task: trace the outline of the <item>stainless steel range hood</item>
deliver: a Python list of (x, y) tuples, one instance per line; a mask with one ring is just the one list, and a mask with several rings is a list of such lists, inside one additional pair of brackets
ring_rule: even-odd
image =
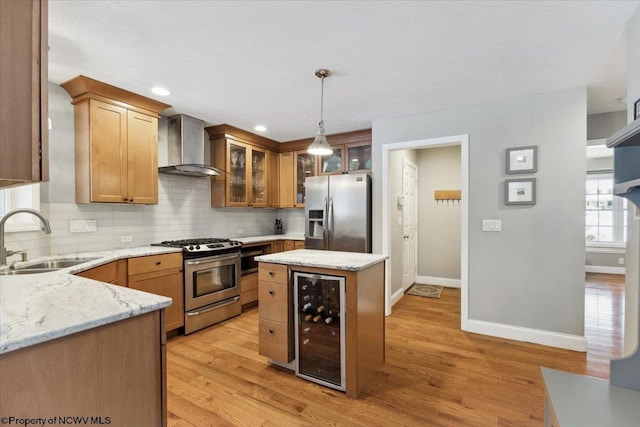
[(168, 158), (167, 165), (161, 166), (157, 169), (160, 173), (164, 173), (190, 176), (197, 177), (209, 177), (219, 175), (225, 172), (204, 163), (204, 121), (185, 115), (176, 115), (168, 118)]

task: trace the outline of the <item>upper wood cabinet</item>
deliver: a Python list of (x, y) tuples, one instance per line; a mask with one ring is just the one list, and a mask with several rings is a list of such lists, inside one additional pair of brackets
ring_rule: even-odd
[(0, 69), (0, 166), (0, 187), (5, 187), (43, 181), (48, 181), (48, 85), (48, 4), (46, 0), (33, 0), (31, 1), (0, 1)]
[(335, 152), (328, 156), (322, 157), (318, 156), (318, 175), (324, 175), (350, 173), (357, 173), (370, 172), (371, 168), (371, 141), (351, 143), (349, 144), (331, 145)]
[(209, 134), (211, 145), (211, 164), (226, 172), (212, 178), (211, 197), (211, 206), (216, 207), (252, 207), (256, 208), (279, 207), (279, 194), (277, 184), (277, 179), (272, 178), (272, 173), (277, 177), (277, 168), (279, 161), (276, 154), (279, 143), (228, 125), (220, 125), (205, 128)]
[(79, 76), (61, 85), (72, 97), (74, 106), (75, 138), (76, 203), (115, 203), (158, 204), (158, 169), (157, 165), (158, 147), (158, 113), (170, 106), (159, 102), (83, 76)]
[(305, 193), (304, 180), (309, 177), (316, 176), (317, 174), (317, 167), (316, 156), (308, 153), (304, 150), (294, 152), (294, 164), (295, 162), (294, 176), (293, 180), (295, 184), (295, 194), (294, 207), (304, 207)]

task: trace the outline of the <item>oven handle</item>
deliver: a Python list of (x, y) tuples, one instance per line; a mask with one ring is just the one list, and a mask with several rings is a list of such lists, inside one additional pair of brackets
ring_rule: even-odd
[(195, 316), (206, 313), (213, 310), (218, 309), (222, 307), (236, 303), (240, 298), (238, 295), (230, 300), (215, 304), (208, 308), (204, 310), (197, 311), (187, 312), (187, 316)]
[(234, 253), (233, 255), (221, 255), (197, 260), (193, 260), (185, 261), (185, 265), (191, 266), (194, 265), (198, 265), (207, 263), (214, 262), (229, 260), (233, 259), (238, 257), (238, 253)]

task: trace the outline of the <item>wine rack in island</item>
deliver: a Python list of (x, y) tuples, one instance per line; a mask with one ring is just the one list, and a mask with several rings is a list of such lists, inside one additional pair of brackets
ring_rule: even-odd
[(295, 334), (295, 369), (296, 375), (338, 390), (345, 390), (345, 360), (346, 356), (345, 347), (345, 326), (344, 321), (345, 303), (344, 299), (345, 291), (345, 277), (299, 272), (293, 272), (294, 288)]

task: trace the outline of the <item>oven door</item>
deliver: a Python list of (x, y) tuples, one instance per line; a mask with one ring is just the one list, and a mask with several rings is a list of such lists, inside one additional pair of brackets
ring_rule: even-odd
[(197, 309), (201, 307), (235, 297), (240, 295), (240, 252), (236, 252), (231, 254), (226, 254), (210, 257), (185, 260), (185, 307), (187, 311)]

